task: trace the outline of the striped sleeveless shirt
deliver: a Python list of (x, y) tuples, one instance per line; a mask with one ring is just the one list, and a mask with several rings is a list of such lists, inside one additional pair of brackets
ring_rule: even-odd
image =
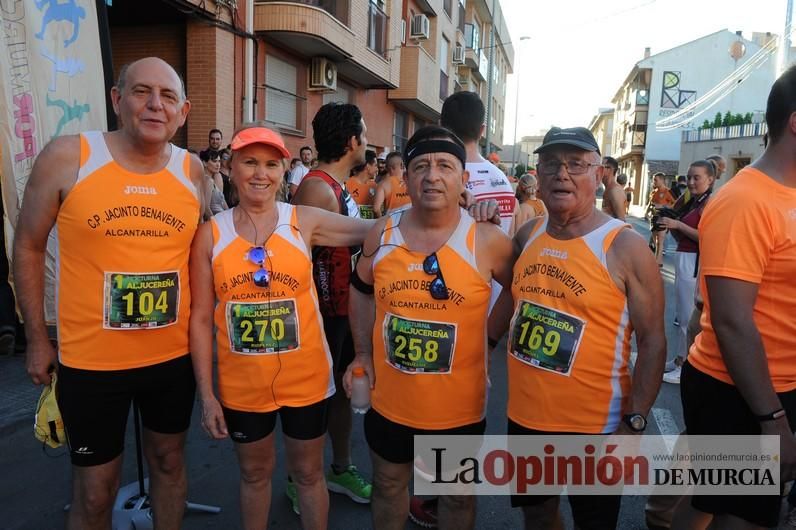
[(164, 168), (152, 174), (139, 174), (126, 170), (113, 160), (101, 131), (80, 134), (80, 167), (76, 182), (61, 205), (56, 221), (56, 303), (60, 362), (69, 367), (92, 370), (118, 370), (149, 366), (188, 354), (188, 326), (190, 306), (188, 267), (189, 250), (199, 219), (199, 195), (190, 178), (190, 158), (186, 151), (172, 145), (170, 159)]
[(373, 261), (376, 319), (373, 341), (373, 352), (376, 383), (372, 396), (373, 409), (392, 421), (411, 427), (423, 429), (444, 429), (476, 423), (484, 418), (486, 402), (486, 373), (487, 363), (486, 320), (491, 288), (478, 271), (475, 254), (476, 223), (465, 211), (461, 209), (459, 224), (445, 245), (436, 252), (441, 272), (449, 293), (449, 300), (434, 300), (427, 287), (435, 277), (424, 272), (422, 264), (427, 255), (407, 249), (400, 228), (400, 220), (405, 210), (391, 215), (386, 225), (379, 249)]
[(264, 243), (267, 255), (264, 266), (270, 273), (270, 287), (257, 287), (252, 280), (252, 274), (259, 268), (246, 257), (253, 245), (236, 233), (233, 217), (234, 209), (223, 211), (212, 218), (213, 240), (212, 267), (217, 303), (213, 319), (217, 328), (218, 380), (220, 399), (224, 406), (236, 410), (252, 412), (269, 412), (284, 406), (299, 407), (316, 403), (335, 393), (331, 358), (324, 334), (316, 290), (313, 280), (310, 254), (297, 228), (297, 209), (293, 206), (277, 201), (278, 219), (274, 232)]
[(607, 268), (607, 252), (619, 232), (629, 226), (613, 218), (584, 236), (568, 240), (556, 240), (546, 232), (547, 220), (545, 216), (531, 235), (514, 267), (512, 291), (515, 307), (509, 334), (508, 378), (509, 384), (508, 417), (517, 423), (531, 429), (556, 432), (611, 433), (617, 428), (631, 388), (628, 367), (632, 329), (630, 325), (626, 295), (618, 289)]

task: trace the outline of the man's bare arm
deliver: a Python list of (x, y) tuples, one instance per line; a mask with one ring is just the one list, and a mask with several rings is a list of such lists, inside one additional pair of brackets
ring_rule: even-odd
[(373, 207), (374, 213), (377, 218), (382, 217), (384, 210), (384, 204), (386, 196), (389, 192), (390, 186), (388, 181), (383, 181), (377, 185), (375, 195), (374, 194)]
[[(782, 405), (776, 393), (772, 383), (762, 339), (753, 319), (753, 310), (758, 292), (758, 284), (736, 279), (714, 276), (706, 276), (707, 294), (710, 305), (711, 324), (716, 335), (721, 354), (733, 382), (754, 415), (764, 415), (781, 409)], [(788, 418), (784, 416), (776, 420), (761, 422), (762, 434), (780, 435), (780, 448), (782, 456), (782, 480), (786, 481), (796, 477), (796, 442)]]
[(644, 240), (636, 233), (630, 230), (623, 230), (617, 237), (608, 254), (608, 270), (620, 270), (627, 299), (630, 323), (635, 331), (638, 353), (633, 373), (631, 393), (627, 412), (640, 413), (646, 415), (656, 399), (661, 384), (666, 355), (666, 344), (664, 324), (664, 294), (661, 276), (653, 255), (649, 251)]
[(336, 213), (339, 213), (339, 205), (336, 197), (330, 186), (325, 182), (319, 178), (305, 176), (305, 179), (299, 187), (296, 194), (291, 198), (291, 204), (298, 205), (312, 206)]
[(715, 276), (706, 276), (707, 293), (710, 304), (711, 324), (715, 332), (721, 353), (730, 375), (739, 391), (746, 401), (755, 415), (766, 414), (782, 407), (772, 384), (762, 340), (753, 319), (753, 310), (758, 291), (758, 284), (735, 279)]
[[(346, 392), (350, 397), (352, 372), (354, 366), (359, 366), (364, 368), (369, 377), (371, 387), (375, 386), (375, 374), (373, 366), (373, 332), (375, 325), (375, 293), (369, 294), (361, 292), (359, 288), (352, 285), (349, 296), (349, 314), (355, 353), (355, 358), (347, 369), (343, 379), (343, 384)], [(356, 273), (362, 282), (367, 285), (373, 285), (375, 280), (372, 269), (374, 256), (377, 250), (386, 220), (380, 220), (370, 231), (364, 243), (362, 255), (357, 263)]]
[(44, 282), (45, 258), (48, 236), (56, 220), (62, 199), (76, 180), (80, 161), (80, 141), (78, 136), (59, 137), (49, 143), (38, 156), (27, 184), (15, 234), (13, 267), (17, 299), (23, 317), (28, 344), (27, 353), (27, 370), (34, 384), (48, 384), (51, 378), (48, 372), (55, 363), (56, 356), (47, 334), (44, 312)]

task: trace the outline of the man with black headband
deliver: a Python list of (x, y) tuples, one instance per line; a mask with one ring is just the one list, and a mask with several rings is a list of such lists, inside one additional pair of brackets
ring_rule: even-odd
[[(409, 501), (408, 483), (412, 475), (414, 434), (484, 434), (485, 424), (488, 343), (484, 327), (493, 278), (505, 286), (511, 281), (511, 241), (496, 225), (476, 222), (458, 206), (468, 178), (465, 149), (459, 138), (445, 128), (430, 126), (419, 129), (409, 141), (404, 156), (407, 171), (406, 182), (413, 206), (382, 218), (366, 238), (362, 256), (352, 277), (349, 305), (356, 355), (344, 378), (345, 389), (350, 393), (352, 370), (363, 366), (372, 383), (372, 408), (365, 417), (365, 432), (373, 460), (374, 482), (372, 499), (373, 521), (375, 528), (403, 528), (408, 515)], [(472, 528), (475, 520), (475, 500), (473, 496), (440, 497), (439, 517), (445, 527)]]

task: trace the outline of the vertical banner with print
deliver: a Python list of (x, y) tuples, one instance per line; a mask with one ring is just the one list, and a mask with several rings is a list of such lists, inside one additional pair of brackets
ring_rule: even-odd
[[(105, 87), (96, 7), (94, 0), (0, 0), (0, 33), (2, 40), (0, 47), (0, 143), (3, 155), (0, 169), (5, 214), (6, 246), (10, 249), (22, 196), (36, 156), (52, 138), (87, 130), (106, 129)], [(54, 277), (53, 238), (51, 234), (46, 271), (45, 311), (48, 322), (54, 321), (53, 281)]]

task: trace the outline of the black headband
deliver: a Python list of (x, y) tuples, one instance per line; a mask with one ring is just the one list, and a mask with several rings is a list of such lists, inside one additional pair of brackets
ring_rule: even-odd
[(466, 152), (462, 147), (452, 141), (444, 140), (427, 140), (416, 143), (404, 153), (404, 164), (408, 167), (410, 162), (415, 158), (422, 155), (432, 153), (448, 153), (458, 158), (461, 162), (464, 169), (466, 162)]

